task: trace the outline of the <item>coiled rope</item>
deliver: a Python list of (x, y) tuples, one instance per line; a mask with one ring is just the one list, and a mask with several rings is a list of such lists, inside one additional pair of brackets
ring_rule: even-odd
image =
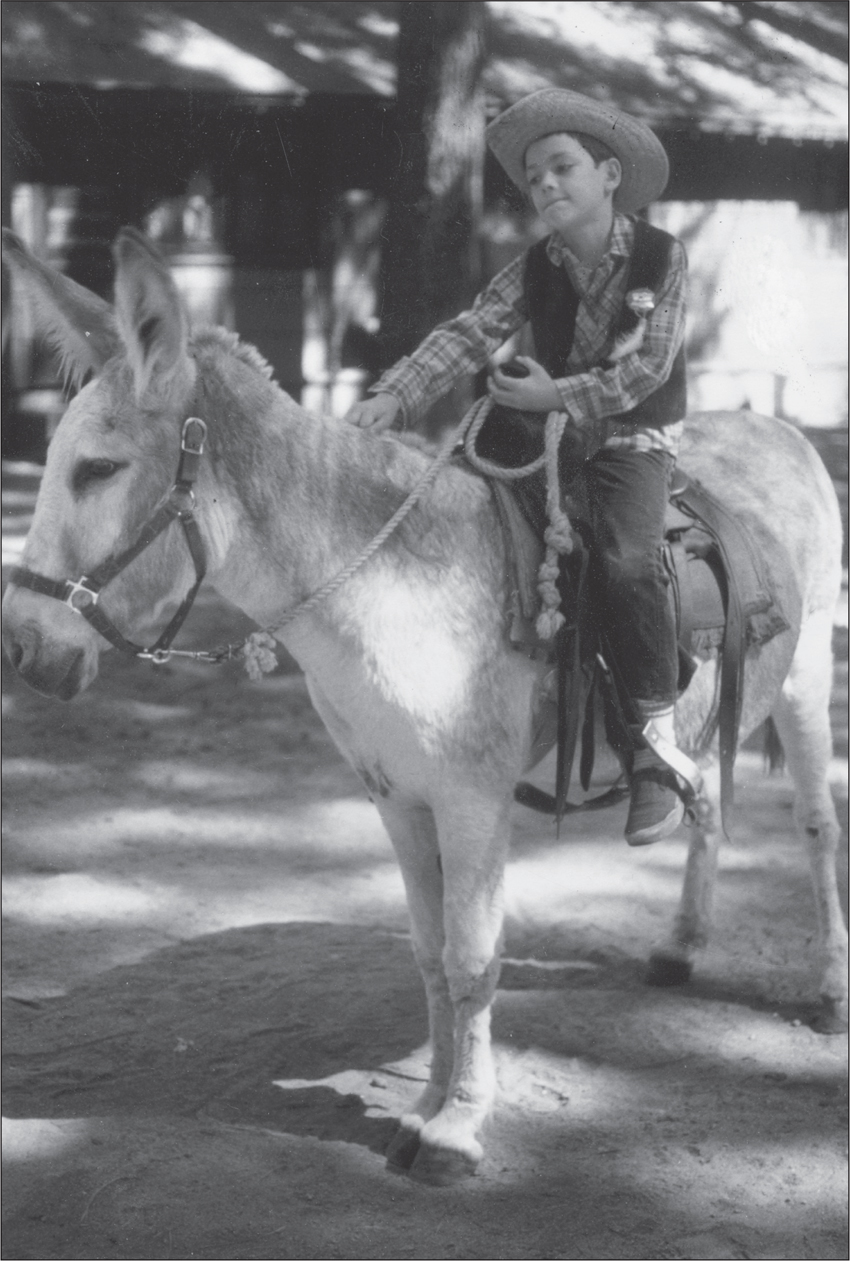
[(554, 411), (548, 414), (545, 426), (544, 453), (526, 466), (507, 468), (478, 456), (475, 445), (478, 435), (492, 407), (492, 399), (486, 397), (475, 403), (461, 423), (461, 430), (466, 426), (465, 453), (470, 463), (480, 472), (503, 481), (521, 480), (545, 468), (548, 525), (544, 533), (546, 552), (538, 573), (538, 586), (542, 607), (536, 622), (537, 633), (543, 639), (551, 639), (566, 619), (560, 611), (560, 596), (557, 586), (559, 571), (559, 556), (571, 553), (574, 543), (571, 525), (561, 503), (558, 469), (559, 446), (568, 420), (567, 413)]

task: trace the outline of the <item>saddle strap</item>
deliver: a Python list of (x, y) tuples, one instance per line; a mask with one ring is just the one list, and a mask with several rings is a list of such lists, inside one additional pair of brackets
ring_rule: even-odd
[[(608, 789), (594, 797), (577, 804), (566, 802), (562, 809), (562, 815), (570, 815), (604, 809), (618, 804), (629, 796), (630, 790), (627, 784), (617, 782)], [(523, 780), (516, 785), (513, 797), (517, 803), (537, 812), (552, 816), (555, 812), (555, 798), (550, 794)]]
[(720, 786), (721, 794), (721, 816), (724, 833), (728, 834), (729, 812), (734, 802), (734, 782), (733, 775), (743, 699), (743, 679), (746, 648), (746, 619), (733, 573), (721, 545), (726, 581), (726, 620), (721, 659), (719, 719)]
[(578, 626), (561, 627), (557, 635), (556, 649), (557, 671), (557, 725), (555, 803), (556, 835), (565, 810), (578, 738), (581, 688), (580, 644)]
[(734, 801), (734, 784), (733, 773), (743, 701), (743, 685), (746, 650), (747, 616), (736, 575), (736, 566), (726, 541), (731, 534), (732, 545), (752, 558), (754, 570), (758, 574), (758, 566), (749, 540), (739, 524), (714, 497), (698, 482), (691, 480), (681, 493), (676, 495), (676, 504), (705, 528), (711, 537), (721, 562), (719, 578), (725, 613), (725, 626), (720, 657), (720, 675), (718, 728), (719, 736), (721, 819), (724, 832), (728, 835), (731, 808)]
[(595, 759), (595, 702), (597, 682), (598, 661), (594, 658), (589, 688), (585, 704), (585, 710), (581, 736), (582, 746), (580, 765), (580, 783), (583, 791), (587, 792), (589, 787)]
[(571, 626), (564, 626), (559, 630), (556, 650), (558, 678), (557, 689), (557, 745), (555, 799), (556, 830), (559, 830), (561, 818), (565, 811), (579, 732), (583, 678), (582, 671), (581, 632), (585, 619), (586, 584), (589, 556), (587, 548), (580, 544), (574, 553), (577, 570), (575, 581), (574, 621)]

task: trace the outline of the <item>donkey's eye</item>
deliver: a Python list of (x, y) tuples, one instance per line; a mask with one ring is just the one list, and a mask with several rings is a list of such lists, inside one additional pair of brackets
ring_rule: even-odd
[(75, 468), (73, 476), (73, 488), (76, 493), (82, 492), (95, 483), (106, 481), (127, 465), (106, 459), (90, 459), (80, 461)]

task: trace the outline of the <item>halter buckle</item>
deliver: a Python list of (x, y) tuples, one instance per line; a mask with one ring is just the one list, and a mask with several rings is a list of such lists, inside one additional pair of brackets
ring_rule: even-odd
[[(88, 578), (84, 575), (77, 581), (67, 580), (67, 592), (62, 600), (76, 613), (82, 616), (84, 610), (97, 604), (100, 592), (88, 586)], [(78, 596), (86, 597), (80, 605), (76, 604), (74, 599)]]
[[(188, 417), (184, 423), (182, 431), (181, 450), (191, 454), (202, 455), (207, 435), (207, 427), (204, 421), (196, 417)], [(199, 431), (197, 438), (193, 440), (190, 435), (192, 427), (198, 427)]]

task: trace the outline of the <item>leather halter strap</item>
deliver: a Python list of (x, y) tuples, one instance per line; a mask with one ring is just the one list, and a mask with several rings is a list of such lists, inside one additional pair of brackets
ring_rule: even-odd
[[(183, 423), (180, 455), (176, 477), (167, 497), (145, 524), (132, 544), (123, 550), (108, 557), (95, 568), (77, 580), (53, 579), (24, 567), (14, 567), (9, 578), (10, 583), (59, 600), (86, 619), (93, 628), (115, 647), (128, 654), (158, 662), (167, 660), (171, 643), (188, 615), (206, 572), (206, 558), (203, 540), (194, 517), (195, 498), (193, 489), (208, 430), (200, 418), (190, 417)], [(158, 537), (175, 520), (179, 520), (194, 565), (196, 580), (155, 644), (148, 650), (126, 638), (114, 625), (98, 604), (101, 591)]]

